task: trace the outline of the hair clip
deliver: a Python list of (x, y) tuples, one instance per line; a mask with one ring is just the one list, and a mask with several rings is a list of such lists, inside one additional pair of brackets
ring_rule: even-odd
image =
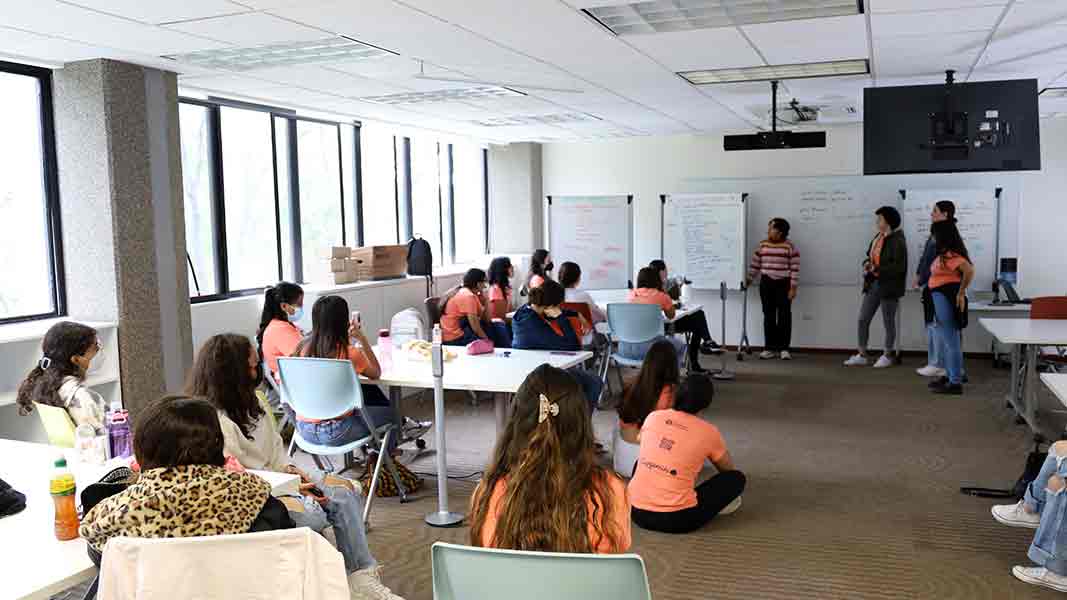
[(42, 370), (46, 370), (50, 367), (52, 360), (46, 356), (40, 359), (38, 365)]
[(549, 399), (544, 394), (540, 394), (539, 401), (539, 415), (538, 424), (542, 423), (551, 416), (558, 416), (559, 412), (559, 408), (558, 403), (550, 403)]

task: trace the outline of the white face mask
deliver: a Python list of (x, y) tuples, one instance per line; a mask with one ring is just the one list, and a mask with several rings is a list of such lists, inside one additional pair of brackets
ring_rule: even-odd
[(563, 313), (559, 307), (550, 307), (543, 310), (543, 312), (546, 317), (553, 319), (557, 318)]

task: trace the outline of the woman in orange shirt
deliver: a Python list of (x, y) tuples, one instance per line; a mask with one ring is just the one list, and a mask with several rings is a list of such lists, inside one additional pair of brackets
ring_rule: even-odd
[[(659, 271), (652, 267), (645, 267), (638, 272), (637, 283), (637, 288), (630, 291), (628, 298), (629, 303), (653, 304), (660, 307), (667, 319), (673, 319), (676, 313), (676, 309), (672, 300), (662, 288), (662, 280)], [(673, 336), (660, 336), (649, 342), (635, 344), (620, 342), (619, 347), (619, 354), (626, 358), (637, 360), (643, 360), (648, 350), (655, 341), (666, 340), (673, 344), (680, 359), (684, 356), (686, 349), (685, 343)], [(691, 360), (689, 368), (691, 372), (705, 372), (695, 357), (700, 349), (700, 341), (694, 336), (693, 344), (689, 348)]]
[(954, 222), (949, 220), (934, 223), (931, 230), (934, 238), (936, 255), (932, 264), (928, 286), (934, 307), (935, 319), (934, 333), (937, 347), (945, 365), (947, 376), (939, 379), (930, 385), (932, 392), (944, 394), (962, 394), (962, 376), (963, 358), (961, 344), (961, 330), (967, 323), (967, 304), (966, 291), (972, 280), (975, 272), (964, 243)]
[(487, 280), (485, 271), (475, 268), (467, 271), (464, 277), (462, 286), (451, 289), (440, 301), (442, 340), (445, 345), (464, 346), (478, 339), (490, 339), (496, 347), (511, 347), (511, 337), (504, 322), (491, 320), (488, 309), (489, 304), (486, 297)]
[(655, 410), (663, 410), (673, 407), (675, 389), (680, 379), (677, 355), (674, 346), (663, 339), (653, 344), (647, 353), (640, 371), (636, 379), (626, 390), (622, 402), (618, 408), (619, 422), (614, 442), (614, 464), (616, 472), (623, 477), (632, 477), (638, 456), (640, 429), (648, 415)]
[(511, 311), (512, 303), (512, 290), (510, 280), (514, 275), (514, 268), (509, 257), (497, 257), (491, 261), (488, 272), (489, 293), (488, 291), (489, 317), (495, 319), (506, 319), (506, 315)]
[(291, 356), (294, 350), (303, 338), (304, 334), (297, 324), (303, 317), (304, 292), (300, 286), (289, 282), (281, 282), (274, 286), (267, 287), (264, 294), (264, 303), (259, 326), (256, 337), (261, 360), (265, 361), (270, 372), (264, 375), (272, 375), (276, 377), (278, 368), (277, 361), (279, 357)]
[[(637, 468), (628, 488), (634, 522), (642, 528), (667, 533), (687, 533), (698, 529), (718, 515), (730, 514), (739, 508), (746, 481), (744, 474), (737, 470), (720, 432), (715, 426), (698, 416), (710, 404), (713, 394), (712, 381), (705, 375), (693, 375), (678, 387), (672, 409), (654, 411), (647, 417), (641, 430), (640, 451)], [(696, 486), (696, 480), (707, 458), (720, 472), (708, 480)]]
[(545, 364), (534, 370), (526, 379), (514, 397), (514, 410), (483, 477), (472, 497), (470, 542), (473, 546), (530, 551), (586, 553), (623, 553), (631, 547), (630, 513), (624, 483), (609, 470), (599, 466), (596, 461), (593, 430), (581, 388), (568, 373)]
[(554, 267), (549, 251), (545, 249), (536, 249), (532, 256), (530, 269), (523, 292), (526, 296), (531, 289), (541, 286), (545, 280), (551, 278), (550, 274)]

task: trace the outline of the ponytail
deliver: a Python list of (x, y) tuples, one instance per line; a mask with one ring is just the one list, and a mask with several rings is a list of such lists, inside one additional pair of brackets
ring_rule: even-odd
[(264, 294), (264, 303), (259, 326), (257, 330), (256, 338), (258, 350), (262, 358), (263, 333), (272, 320), (288, 321), (288, 315), (281, 307), (281, 303), (296, 304), (304, 294), (301, 286), (287, 282), (281, 282), (274, 286), (267, 287)]
[(16, 396), (19, 415), (28, 415), (33, 411), (34, 403), (56, 406), (63, 406), (63, 402), (57, 395), (58, 390), (67, 376), (82, 377), (80, 369), (71, 361), (71, 357), (83, 355), (88, 352), (97, 339), (97, 332), (93, 327), (70, 321), (63, 321), (52, 326), (45, 335), (42, 344), (42, 356), (38, 363), (19, 385)]

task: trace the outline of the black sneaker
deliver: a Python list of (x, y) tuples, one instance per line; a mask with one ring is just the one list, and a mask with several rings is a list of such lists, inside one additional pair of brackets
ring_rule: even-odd
[(962, 395), (963, 389), (961, 384), (952, 384), (946, 383), (946, 384), (932, 390), (934, 394), (957, 395)]
[(721, 354), (723, 350), (718, 343), (713, 340), (707, 340), (701, 344), (700, 348), (700, 352), (706, 355)]
[(949, 384), (949, 379), (946, 377), (943, 376), (936, 379), (928, 384), (928, 388), (932, 390), (936, 390)]
[(688, 372), (692, 374), (698, 373), (702, 374), (704, 373), (708, 373), (709, 371), (701, 366), (697, 360), (691, 360), (688, 368)]

